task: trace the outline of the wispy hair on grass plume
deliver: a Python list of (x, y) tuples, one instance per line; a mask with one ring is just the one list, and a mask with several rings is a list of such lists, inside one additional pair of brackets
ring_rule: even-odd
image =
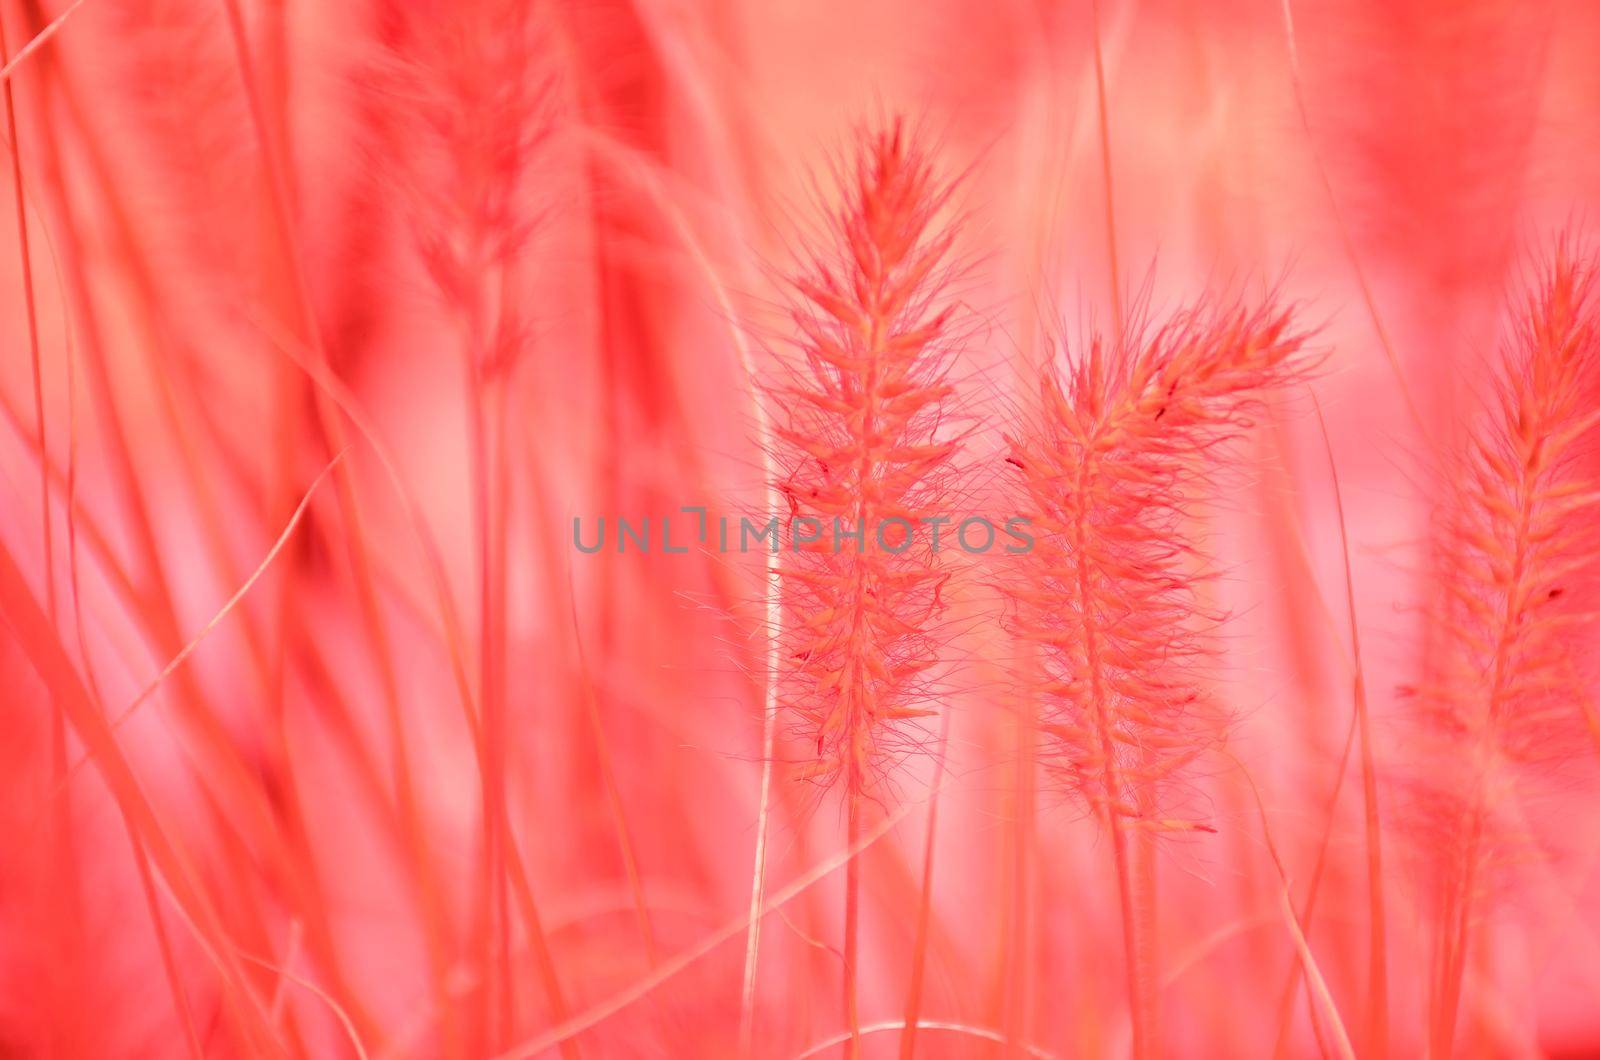
[[(786, 360), (787, 376), (770, 390), (775, 406), (773, 440), (791, 517), (816, 519), (826, 531), (812, 546), (784, 553), (778, 562), (782, 585), (782, 703), (809, 757), (799, 776), (842, 791), (851, 845), (860, 834), (863, 803), (875, 797), (885, 764), (919, 741), (904, 726), (936, 712), (929, 701), (929, 670), (936, 665), (943, 572), (922, 533), (921, 520), (940, 516), (955, 445), (944, 419), (954, 391), (946, 376), (953, 358), (952, 307), (947, 304), (954, 232), (940, 220), (952, 192), (904, 121), (861, 133), (841, 178), (844, 194), (807, 266), (794, 282), (797, 355)], [(858, 1042), (855, 997), (858, 858), (848, 866), (845, 934), (845, 1003), (854, 1043)], [(864, 541), (835, 549), (834, 525), (866, 535)]]
[(1432, 1055), (1451, 1055), (1465, 968), (1477, 914), (1477, 900), (1495, 861), (1521, 829), (1515, 817), (1519, 776), (1534, 764), (1546, 770), (1583, 746), (1585, 690), (1580, 679), (1581, 633), (1592, 626), (1593, 606), (1584, 587), (1593, 581), (1600, 538), (1600, 477), (1593, 461), (1600, 417), (1600, 335), (1593, 256), (1570, 239), (1560, 241), (1520, 310), (1489, 395), (1442, 479), (1446, 493), (1435, 523), (1430, 635), (1424, 678), (1413, 694), (1435, 759), (1421, 807), (1437, 871), (1438, 931), (1433, 958), (1429, 1032)]
[(1185, 525), (1189, 505), (1226, 457), (1225, 443), (1250, 424), (1249, 412), (1278, 387), (1306, 376), (1314, 365), (1288, 310), (1271, 301), (1258, 308), (1202, 302), (1153, 331), (1136, 323), (1117, 336), (1091, 338), (1086, 351), (1066, 365), (1050, 364), (1039, 375), (1036, 411), (1008, 443), (1016, 510), (1030, 519), (1036, 544), (1004, 586), (1010, 602), (1007, 626), (1033, 660), (1031, 677), (1045, 746), (1040, 758), (1110, 829), (1126, 947), (1135, 1056), (1158, 1052), (1149, 1015), (1152, 971), (1142, 957), (1151, 925), (1138, 925), (1128, 834), (1209, 830), (1202, 822), (1185, 818), (1168, 795), (1183, 772), (1218, 737), (1214, 713), (1195, 709), (1201, 695), (1200, 670), (1211, 651), (1205, 633), (1221, 616), (1205, 614), (1195, 591), (1202, 557)]

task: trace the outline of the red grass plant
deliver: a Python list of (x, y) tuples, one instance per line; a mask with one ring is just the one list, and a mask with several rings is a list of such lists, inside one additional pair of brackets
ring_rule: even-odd
[[(1170, 1056), (1597, 1055), (1593, 793), (1596, 502), (1594, 258), (1562, 244), (1519, 312), (1503, 313), (1504, 270), (1523, 234), (1594, 210), (1594, 5), (1496, 0), (1200, 4), (773, 4), (488, 0), (0, 0), (0, 531), (0, 1056), (437, 1057), (731, 1055), (754, 1057), (1111, 1055)], [(949, 148), (894, 122), (855, 133), (789, 287), (791, 349), (769, 376), (738, 326), (738, 302), (811, 169), (809, 147), (870, 100), (927, 111)], [(1313, 364), (1283, 304), (1319, 298), (1340, 371), (1317, 380), (1328, 472), (1290, 416), (1260, 437), (1261, 511), (1230, 512), (1210, 549), (1211, 500), (1258, 405)], [(765, 515), (801, 517), (812, 546), (758, 557), (766, 591), (753, 637), (737, 637), (740, 565), (684, 516), (753, 476), (741, 409), (756, 379)], [(1163, 327), (1122, 303), (1124, 262), (1160, 249), (1177, 284), (1300, 258), (1282, 301), (1259, 309), (1207, 298)], [(1108, 334), (1041, 375), (1033, 369), (1031, 307), (1068, 272), (1108, 298)], [(1033, 552), (967, 559), (959, 533), (967, 461), (1014, 486), (983, 514), (1032, 517)], [(1370, 738), (1409, 712), (1428, 741), (1405, 779), (1424, 799), (1380, 805)], [(1483, 406), (1461, 399), (1485, 323), (1519, 320)], [(1052, 785), (1082, 803), (1104, 847), (1038, 831), (1037, 806)], [(1374, 437), (1427, 452), (1437, 489), (1413, 489)], [(1006, 442), (959, 413), (982, 402), (1031, 408)], [(1395, 546), (1430, 546), (1427, 585), (1396, 576)], [(1009, 589), (1005, 622), (975, 596), (983, 566)], [(956, 291), (984, 304), (995, 343), (973, 337)], [(1422, 651), (1381, 629), (1415, 602)], [(578, 551), (565, 530), (582, 522), (608, 547)], [(1215, 638), (1223, 602), (1259, 603)], [(946, 162), (971, 156), (954, 211)], [(1382, 831), (1417, 823), (1416, 859)], [(1167, 874), (1182, 845), (1211, 872)], [(1221, 691), (1254, 708), (1233, 728)]]
[(1438, 901), (1429, 1011), (1431, 1055), (1451, 1056), (1466, 967), (1482, 896), (1496, 863), (1519, 842), (1521, 783), (1531, 765), (1546, 771), (1582, 743), (1585, 695), (1575, 669), (1581, 655), (1577, 634), (1593, 610), (1575, 584), (1594, 574), (1600, 483), (1591, 460), (1600, 414), (1594, 403), (1600, 378), (1600, 326), (1592, 262), (1569, 243), (1560, 244), (1520, 314), (1491, 395), (1445, 477), (1448, 493), (1439, 514), (1435, 538), (1436, 592), (1429, 615), (1431, 640), (1424, 680), (1415, 692), (1437, 773), (1422, 803)]
[(374, 80), (391, 105), (377, 110), (381, 149), (395, 156), (386, 171), (398, 180), (420, 260), (456, 325), (465, 386), (478, 566), (478, 664), (476, 732), (483, 828), (474, 949), (486, 979), (477, 993), (474, 1038), (492, 1048), (506, 1043), (514, 1015), (512, 892), (518, 894), (552, 1012), (564, 1016), (564, 1003), (508, 815), (507, 584), (511, 458), (508, 435), (514, 374), (528, 347), (528, 324), (517, 296), (529, 242), (545, 205), (529, 192), (540, 148), (553, 132), (554, 76), (547, 31), (525, 3), (490, 0), (484, 3), (399, 5), (389, 14), (390, 61)]
[[(901, 723), (929, 715), (927, 674), (937, 661), (934, 636), (945, 578), (920, 521), (941, 517), (953, 442), (942, 423), (953, 389), (945, 377), (951, 362), (950, 309), (936, 305), (948, 281), (953, 233), (937, 221), (951, 194), (902, 122), (862, 134), (852, 161), (846, 198), (831, 220), (830, 241), (795, 285), (800, 301), (793, 314), (801, 352), (787, 381), (773, 390), (780, 405), (772, 432), (797, 536), (820, 536), (782, 558), (785, 702), (814, 757), (802, 776), (842, 788), (850, 845), (861, 835), (863, 804), (872, 798), (885, 762), (919, 745)], [(856, 983), (859, 858), (851, 858), (847, 872), (844, 936), (845, 1007), (852, 1032), (857, 1032)]]
[(1142, 922), (1129, 835), (1204, 830), (1206, 825), (1182, 816), (1167, 792), (1216, 736), (1214, 717), (1196, 707), (1201, 694), (1197, 671), (1210, 653), (1203, 629), (1219, 616), (1204, 616), (1195, 592), (1199, 554), (1183, 523), (1196, 488), (1220, 465), (1222, 443), (1248, 425), (1248, 411), (1274, 388), (1305, 375), (1311, 362), (1286, 310), (1270, 305), (1260, 309), (1196, 307), (1148, 336), (1135, 329), (1108, 341), (1096, 337), (1063, 378), (1053, 366), (1041, 373), (1038, 416), (1009, 445), (1020, 511), (1029, 517), (1036, 544), (1006, 589), (1013, 605), (1010, 628), (1035, 657), (1040, 730), (1049, 744), (1042, 757), (1109, 828), (1122, 917), (1135, 1056), (1158, 1055), (1151, 996), (1151, 924)]

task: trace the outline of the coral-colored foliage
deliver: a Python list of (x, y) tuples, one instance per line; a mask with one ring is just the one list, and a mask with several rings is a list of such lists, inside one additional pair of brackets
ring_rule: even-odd
[(1438, 640), (1426, 659), (1426, 680), (1416, 698), (1436, 781), (1421, 799), (1430, 850), (1437, 862), (1441, 932), (1433, 972), (1432, 1047), (1442, 1055), (1451, 1052), (1462, 981), (1477, 926), (1480, 893), (1496, 886), (1495, 871), (1525, 841), (1526, 788), (1579, 754), (1592, 758), (1600, 746), (1588, 738), (1596, 732), (1585, 633), (1592, 623), (1600, 478), (1595, 475), (1595, 442), (1600, 423), (1600, 306), (1596, 302), (1594, 261), (1565, 242), (1557, 248), (1520, 312), (1485, 407), (1470, 425), (1461, 455), (1450, 467), (1447, 498), (1438, 517), (1437, 595), (1431, 618)]
[(924, 520), (945, 516), (947, 467), (955, 447), (945, 415), (952, 391), (949, 311), (934, 305), (954, 237), (937, 228), (936, 215), (949, 196), (898, 122), (885, 131), (866, 135), (852, 163), (847, 198), (828, 233), (835, 241), (796, 285), (801, 303), (793, 314), (802, 360), (792, 368), (795, 381), (776, 386), (775, 439), (784, 476), (779, 484), (803, 541), (778, 563), (785, 582), (785, 678), (793, 693), (788, 703), (805, 721), (804, 739), (815, 746), (817, 761), (808, 775), (845, 781), (852, 794), (861, 794), (880, 758), (906, 750), (894, 742), (899, 723), (929, 714), (923, 677), (934, 664), (944, 574)]
[(1031, 428), (1010, 442), (1008, 454), (1037, 546), (1008, 590), (1016, 605), (1015, 628), (1020, 639), (1039, 646), (1043, 730), (1054, 745), (1047, 757), (1077, 793), (1117, 827), (1187, 830), (1197, 823), (1163, 815), (1156, 795), (1219, 736), (1216, 706), (1199, 704), (1211, 650), (1195, 584), (1206, 575), (1206, 561), (1184, 529), (1190, 507), (1227, 461), (1227, 443), (1278, 388), (1305, 375), (1309, 361), (1285, 311), (1269, 308), (1191, 309), (1149, 335), (1134, 333), (1094, 340), (1063, 374), (1047, 368)]
[(1600, 11), (1554, 0), (805, 0), (0, 0), (0, 1057), (538, 1058), (1600, 1056), (1600, 700), (1600, 571), (1600, 280), (1583, 222), (1600, 208)]

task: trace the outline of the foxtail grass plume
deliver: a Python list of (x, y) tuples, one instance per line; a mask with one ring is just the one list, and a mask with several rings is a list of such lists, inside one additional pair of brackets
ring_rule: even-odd
[(1195, 590), (1204, 565), (1186, 521), (1190, 505), (1227, 459), (1226, 443), (1249, 424), (1249, 414), (1277, 388), (1305, 377), (1314, 363), (1287, 310), (1271, 303), (1256, 309), (1202, 303), (1155, 330), (1093, 338), (1084, 354), (1065, 367), (1046, 366), (1037, 382), (1038, 408), (1010, 441), (1007, 457), (1018, 509), (1030, 517), (1037, 545), (1007, 585), (1011, 630), (1025, 657), (1023, 696), (1034, 698), (1045, 743), (1040, 760), (1109, 827), (1126, 943), (1135, 1055), (1160, 1055), (1149, 1015), (1152, 971), (1139, 956), (1151, 924), (1138, 924), (1129, 834), (1205, 831), (1210, 827), (1171, 808), (1167, 799), (1191, 764), (1220, 736), (1215, 710), (1200, 707), (1205, 665), (1214, 650), (1206, 635), (1218, 618), (1204, 612)]
[(1594, 626), (1592, 598), (1600, 536), (1600, 468), (1596, 465), (1600, 402), (1600, 314), (1593, 258), (1579, 242), (1565, 238), (1551, 253), (1517, 315), (1487, 395), (1441, 477), (1447, 492), (1438, 512), (1424, 680), (1410, 692), (1427, 740), (1426, 785), (1419, 802), (1437, 902), (1428, 1037), (1435, 1055), (1451, 1055), (1463, 987), (1484, 894), (1493, 887), (1496, 865), (1526, 837), (1522, 783), (1579, 755), (1594, 754), (1596, 726), (1583, 634)]

